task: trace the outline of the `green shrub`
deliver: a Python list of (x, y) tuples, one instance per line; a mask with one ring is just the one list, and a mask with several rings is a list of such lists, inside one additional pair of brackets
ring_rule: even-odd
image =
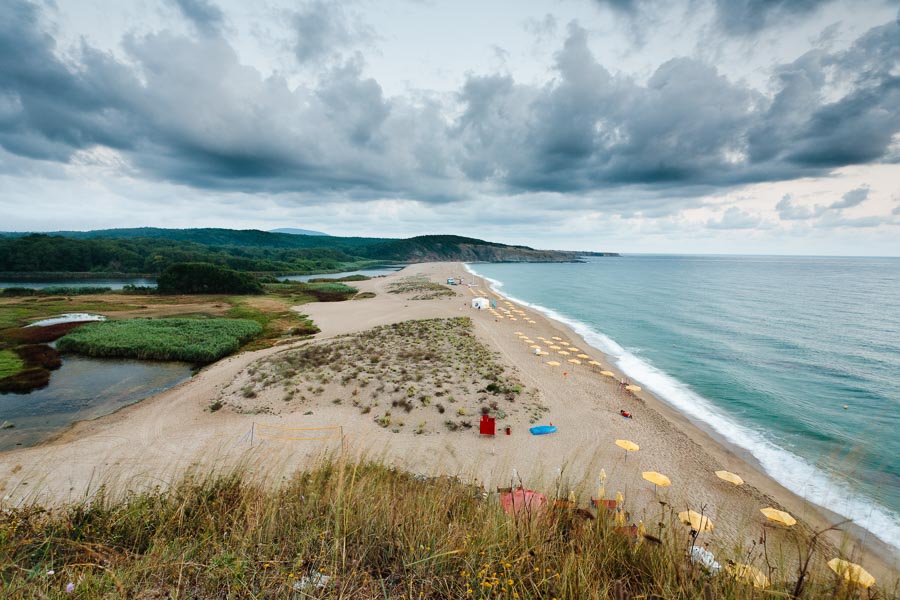
[(174, 318), (170, 319), (130, 319), (92, 323), (75, 330), (59, 340), (58, 347), (61, 351), (78, 353), (99, 357), (113, 357), (164, 360), (178, 360), (197, 363), (209, 363), (238, 350), (242, 345), (262, 332), (262, 328), (257, 322), (241, 319), (196, 319)]

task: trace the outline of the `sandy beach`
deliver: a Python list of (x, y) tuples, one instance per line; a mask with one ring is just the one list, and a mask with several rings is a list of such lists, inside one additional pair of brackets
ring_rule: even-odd
[[(470, 308), (474, 295), (486, 295), (506, 307), (505, 301), (478, 279), (475, 286), (454, 286), (455, 295), (413, 300), (414, 294), (389, 294), (390, 284), (416, 274), (437, 282), (467, 274), (462, 263), (413, 264), (397, 274), (352, 284), (375, 297), (345, 302), (306, 304), (296, 309), (310, 316), (322, 331), (314, 339), (240, 354), (211, 365), (186, 382), (159, 395), (100, 419), (78, 423), (42, 446), (0, 453), (0, 497), (6, 506), (35, 500), (51, 504), (88, 496), (102, 484), (119, 491), (164, 485), (188, 469), (226, 469), (241, 462), (275, 480), (328, 451), (376, 459), (419, 473), (456, 475), (482, 484), (487, 491), (510, 485), (514, 472), (525, 485), (552, 495), (558, 488), (573, 489), (583, 506), (596, 494), (601, 468), (607, 473), (606, 497), (622, 492), (633, 521), (642, 520), (651, 534), (668, 511), (703, 510), (717, 526), (698, 540), (723, 559), (762, 555), (758, 540), (765, 534), (769, 553), (783, 551), (787, 562), (796, 558), (795, 533), (823, 529), (840, 519), (791, 493), (759, 471), (754, 464), (645, 391), (627, 394), (617, 380), (624, 379), (605, 358), (567, 327), (525, 307), (515, 306), (514, 320)], [(248, 398), (242, 392), (266, 364), (286, 352), (410, 319), (471, 317), (475, 338), (491, 351), (508, 376), (523, 384), (523, 396), (507, 409), (510, 435), (478, 436), (477, 428), (449, 431), (443, 410), (416, 411), (400, 429), (380, 425), (375, 419), (384, 404), (365, 414), (341, 394), (350, 395), (349, 388), (331, 381), (320, 394), (289, 402), (276, 399), (276, 388)], [(884, 582), (896, 578), (898, 555), (861, 530), (846, 527), (828, 536), (828, 542), (842, 548), (842, 555), (857, 559)], [(615, 378), (600, 376), (599, 369), (565, 362), (576, 355), (538, 358), (516, 331), (543, 346), (538, 338), (559, 338), (617, 374)], [(339, 427), (344, 440), (281, 440), (253, 435), (267, 425), (288, 428)], [(484, 395), (470, 382), (450, 375), (442, 392), (459, 395), (459, 407)], [(799, 519), (793, 530), (767, 524), (758, 509), (768, 506), (783, 508)], [(666, 473), (673, 485), (657, 490), (640, 476), (643, 470)], [(737, 488), (717, 478), (714, 471), (723, 469), (738, 473), (747, 483)], [(556, 425), (557, 433), (533, 437), (527, 430), (533, 422)], [(637, 443), (641, 450), (627, 454), (613, 442), (623, 438)], [(210, 406), (219, 400), (225, 407), (211, 412)], [(633, 414), (633, 420), (621, 417), (621, 408)], [(553, 358), (563, 364), (554, 368), (545, 363)], [(479, 414), (465, 413), (476, 423)], [(448, 403), (448, 414), (459, 409)]]

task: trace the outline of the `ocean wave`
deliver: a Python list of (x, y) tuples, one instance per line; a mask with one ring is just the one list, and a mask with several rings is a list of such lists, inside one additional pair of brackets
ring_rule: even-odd
[[(568, 317), (550, 308), (529, 302), (504, 293), (512, 301), (528, 307), (568, 326), (589, 344), (609, 356), (620, 370), (652, 392), (659, 398), (700, 424), (705, 426), (730, 443), (749, 452), (758, 462), (765, 472), (783, 486), (803, 498), (851, 520), (894, 548), (900, 551), (900, 516), (879, 505), (870, 499), (850, 491), (845, 482), (838, 481), (803, 458), (777, 445), (760, 432), (740, 424), (682, 382), (655, 367), (644, 359), (625, 349), (614, 340), (585, 323)], [(486, 280), (499, 292), (505, 286), (501, 281), (482, 275), (466, 263), (465, 268), (471, 273)]]

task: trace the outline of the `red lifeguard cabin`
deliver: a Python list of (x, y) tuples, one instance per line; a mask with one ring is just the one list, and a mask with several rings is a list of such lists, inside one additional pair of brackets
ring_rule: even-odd
[(487, 415), (482, 415), (480, 423), (480, 431), (479, 429), (481, 435), (495, 435), (495, 431), (496, 427), (495, 418), (491, 417)]

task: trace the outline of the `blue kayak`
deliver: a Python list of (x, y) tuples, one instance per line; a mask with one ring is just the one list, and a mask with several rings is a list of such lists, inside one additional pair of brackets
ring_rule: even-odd
[(551, 425), (539, 425), (539, 426), (530, 427), (529, 431), (534, 435), (542, 435), (556, 432), (558, 427)]

